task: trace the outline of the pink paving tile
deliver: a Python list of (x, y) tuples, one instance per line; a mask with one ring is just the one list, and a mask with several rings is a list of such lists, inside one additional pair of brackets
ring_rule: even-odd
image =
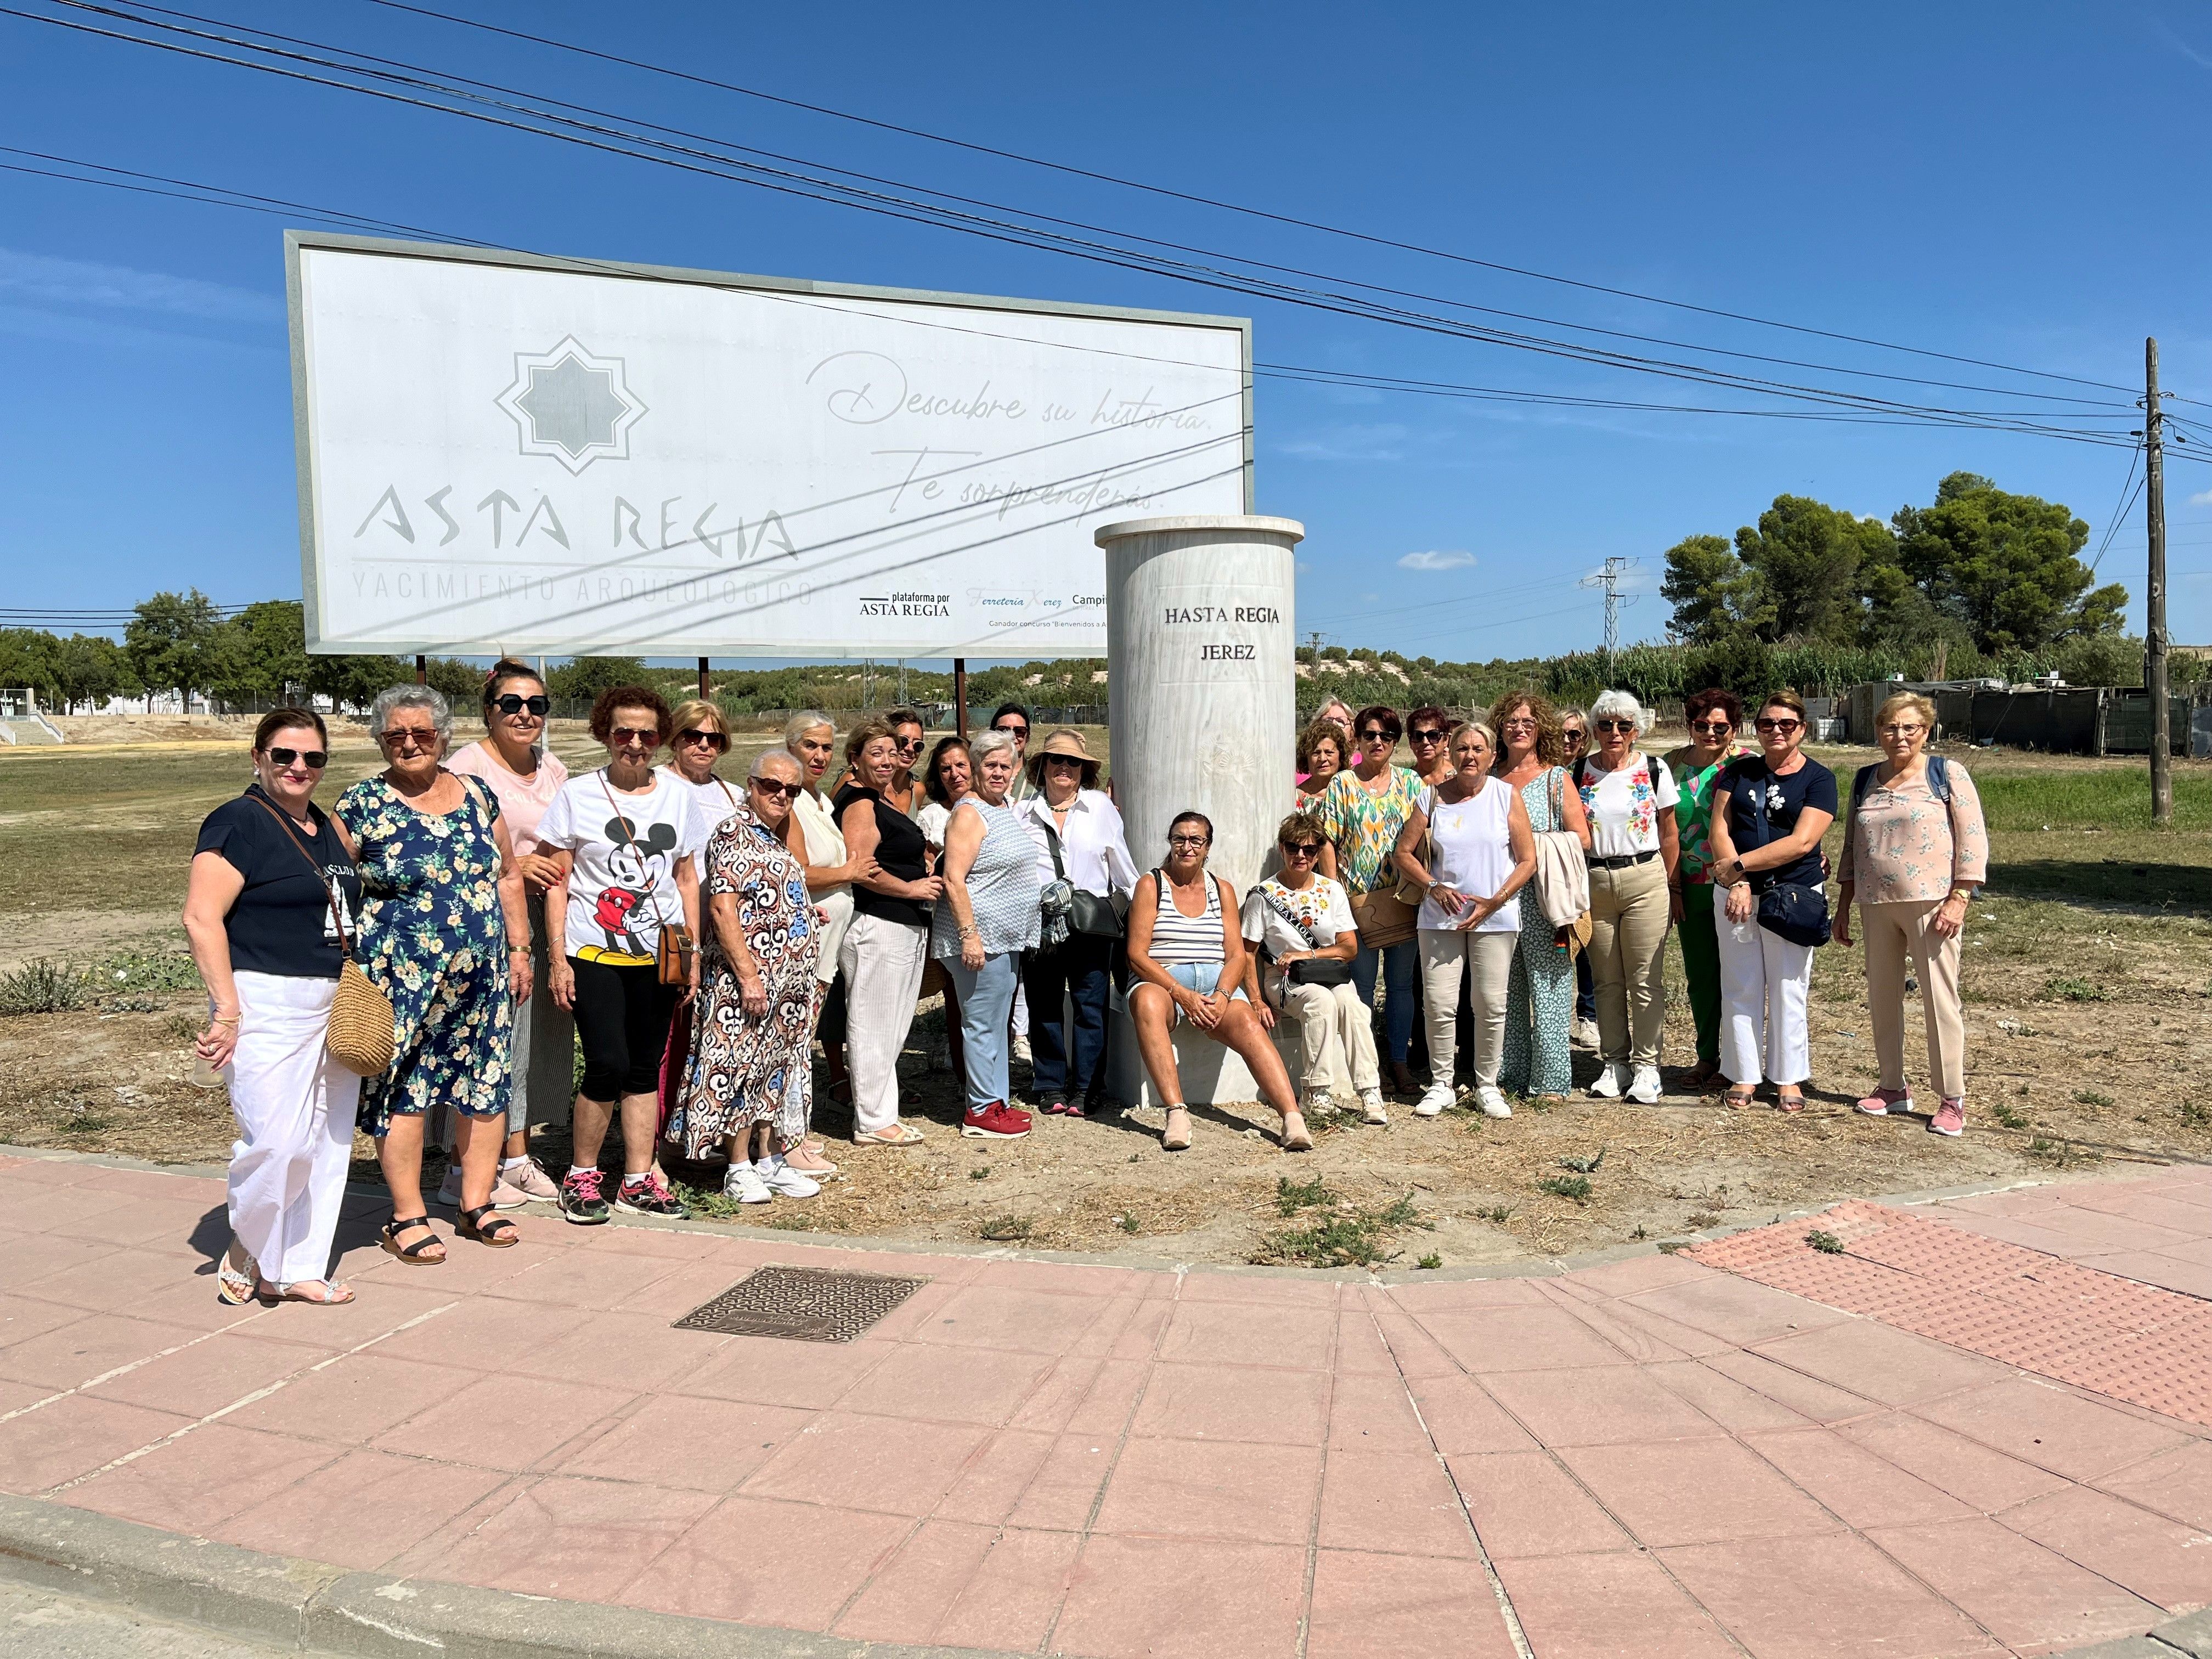
[(1132, 1295), (1109, 1297), (1100, 1313), (1069, 1347), (1064, 1358), (1097, 1358), (1111, 1355), (1122, 1334), (1129, 1328), (1151, 1299)]
[(1489, 1582), (1478, 1563), (1324, 1549), (1316, 1553), (1306, 1650), (1308, 1659), (1511, 1659), (1516, 1651)]
[(1432, 1443), (1408, 1395), (1407, 1383), (1397, 1376), (1338, 1373), (1329, 1402), (1328, 1442), (1333, 1450), (1405, 1451), (1432, 1452)]
[(1021, 1527), (1072, 1531), (1088, 1528), (1121, 1449), (1115, 1440), (1101, 1437), (1067, 1435), (1055, 1438), (1025, 1490), (1021, 1493), (1008, 1520)]
[[(116, 1249), (46, 1274), (33, 1281), (25, 1294), (87, 1310), (131, 1313), (141, 1311), (147, 1297), (186, 1285), (208, 1303), (220, 1307), (213, 1271), (196, 1272), (194, 1264), (174, 1255), (131, 1248)], [(239, 1316), (248, 1316), (253, 1310), (233, 1310)]]
[(1312, 1523), (1322, 1460), (1318, 1448), (1132, 1437), (1115, 1466), (1096, 1524), (1099, 1531), (1127, 1535), (1154, 1535), (1304, 1546)]
[(1562, 1282), (1607, 1297), (1624, 1297), (1694, 1281), (1711, 1276), (1716, 1272), (1681, 1255), (1656, 1252), (1574, 1272)]
[(2036, 1500), (1999, 1516), (2005, 1525), (2174, 1613), (2212, 1604), (2212, 1546), (2204, 1533), (2174, 1522), (2101, 1492), (2080, 1487)]
[[(1175, 1302), (1164, 1298), (1146, 1298), (1117, 1330), (1107, 1352), (1109, 1358), (1150, 1361), (1156, 1354), (1163, 1335), (1175, 1312)], [(1078, 1350), (1087, 1352), (1079, 1340)]]
[(634, 1397), (629, 1392), (509, 1376), (488, 1376), (375, 1437), (374, 1449), (401, 1455), (430, 1457), (517, 1472), (532, 1469), (576, 1438), (619, 1413)]
[(1732, 1433), (1741, 1434), (1757, 1431), (1802, 1426), (1808, 1421), (1804, 1416), (1766, 1395), (1726, 1376), (1701, 1361), (1684, 1360), (1644, 1367), (1645, 1374)]
[(0, 1348), (45, 1334), (86, 1316), (83, 1307), (0, 1292)]
[(2098, 1484), (2112, 1493), (2185, 1523), (2212, 1533), (2212, 1443), (2199, 1440), (2105, 1476)]
[(1328, 1438), (1332, 1378), (1324, 1371), (1255, 1372), (1249, 1367), (1194, 1364), (1163, 1364), (1153, 1367), (1130, 1431), (1134, 1434), (1205, 1440), (1229, 1440), (1317, 1446)]
[(270, 1342), (230, 1330), (94, 1386), (88, 1393), (201, 1418), (241, 1400), (252, 1393), (301, 1372), (329, 1355), (324, 1351), (288, 1343)]
[[(857, 1340), (859, 1346), (866, 1347), (916, 1340), (916, 1332), (942, 1325), (946, 1308), (969, 1286), (959, 1282), (947, 1280), (926, 1283)], [(1108, 1299), (1099, 1298), (1102, 1307)]]
[(1055, 1364), (1048, 1355), (983, 1348), (947, 1348), (918, 1343), (896, 1346), (888, 1356), (838, 1401), (839, 1410), (883, 1416), (975, 1424), (994, 1427), (1006, 1425)]
[(1385, 1294), (1393, 1308), (1427, 1322), (1427, 1315), (1445, 1311), (1539, 1308), (1546, 1305), (1534, 1279), (1522, 1278), (1498, 1278), (1439, 1282), (1411, 1282), (1391, 1286)]
[(704, 1368), (718, 1356), (730, 1339), (716, 1333), (676, 1329), (659, 1317), (618, 1311), (595, 1314), (569, 1334), (530, 1343), (501, 1355), (501, 1369), (524, 1375), (634, 1390), (678, 1389), (689, 1374)]
[(460, 1514), (501, 1486), (507, 1478), (497, 1471), (355, 1450), (216, 1525), (212, 1535), (240, 1547), (372, 1571), (418, 1543), (423, 1533)]
[(2139, 1251), (2127, 1251), (2105, 1255), (2085, 1255), (2081, 1260), (2083, 1266), (2204, 1299), (2212, 1299), (2212, 1265), (2186, 1260), (2179, 1255)]
[(1752, 1540), (1682, 1547), (1657, 1553), (1661, 1563), (1758, 1659), (1948, 1659), (1953, 1656), (1996, 1655), (1999, 1650), (1955, 1609), (1927, 1590), (1871, 1544), (1845, 1533), (1810, 1547), (1804, 1540)]
[(960, 1286), (933, 1316), (915, 1325), (908, 1340), (968, 1348), (980, 1347), (1056, 1355), (1067, 1352), (1091, 1323), (1105, 1310), (1106, 1297), (1040, 1292), (994, 1285)]
[(1919, 1406), (1917, 1413), (2019, 1458), (2076, 1480), (2090, 1480), (2187, 1442), (2188, 1435), (2086, 1400), (2061, 1388), (2021, 1376)]
[(1536, 1449), (1538, 1442), (1503, 1408), (1481, 1385), (1472, 1379), (1456, 1375), (1413, 1378), (1406, 1385), (1437, 1449), (1446, 1454), (1510, 1451)]
[(1031, 1291), (1045, 1291), (1111, 1297), (1145, 1296), (1151, 1287), (1147, 1281), (1157, 1279), (1167, 1281), (1158, 1288), (1170, 1290), (1174, 1275), (1138, 1269), (1087, 1264), (1006, 1261), (990, 1261), (982, 1265), (971, 1281), (976, 1285), (1005, 1286)]
[(1838, 1425), (1837, 1431), (1844, 1438), (1978, 1510), (1990, 1514), (2068, 1486), (2066, 1480), (1905, 1413), (1891, 1413)]
[(624, 1591), (717, 1503), (708, 1493), (597, 1480), (549, 1477), (517, 1482), (466, 1526), (404, 1558), (396, 1571), (528, 1594), (582, 1601), (611, 1601)]
[(2201, 1237), (2212, 1233), (2212, 1218), (2201, 1206), (2174, 1199), (2148, 1189), (2142, 1183), (2124, 1182), (2104, 1185), (2081, 1184), (2069, 1189), (2069, 1207), (2107, 1213), (2163, 1226), (2191, 1237)]
[(1533, 1649), (1539, 1655), (1571, 1659), (1741, 1659), (1741, 1650), (1648, 1553), (1614, 1549), (1603, 1553), (1534, 1556), (1498, 1560), (1497, 1568)]
[(1548, 1306), (1428, 1312), (1415, 1315), (1419, 1322), (1465, 1370), (1474, 1374), (1547, 1369), (1629, 1364), (1629, 1358), (1595, 1334), (1589, 1326), (1564, 1310)]
[[(138, 1246), (154, 1253), (198, 1255), (190, 1241), (213, 1211), (227, 1232), (227, 1224), (220, 1218), (225, 1203), (219, 1192), (211, 1203), (173, 1197), (121, 1194), (126, 1200), (119, 1208), (103, 1208), (76, 1219), (60, 1221), (45, 1230), (54, 1234), (100, 1239), (120, 1245)], [(88, 1184), (70, 1190), (88, 1194), (96, 1190)]]
[(1006, 1522), (1032, 1484), (1056, 1442), (1054, 1435), (1040, 1431), (1010, 1430), (994, 1435), (969, 1461), (933, 1513), (933, 1518), (994, 1526)]
[(1635, 1306), (1743, 1346), (1766, 1341), (1838, 1322), (1848, 1316), (1783, 1291), (1731, 1276), (1717, 1276), (1641, 1293), (1626, 1299)]
[(1371, 1314), (1364, 1307), (1345, 1309), (1340, 1312), (1337, 1325), (1334, 1368), (1340, 1377), (1351, 1374), (1396, 1376), (1397, 1367)]
[(1612, 1515), (1641, 1542), (1655, 1547), (1753, 1538), (1809, 1538), (1838, 1532), (1838, 1522), (1768, 1463), (1734, 1440), (1569, 1448), (1558, 1455)]
[(1962, 1501), (1905, 1472), (1832, 1430), (1810, 1426), (1783, 1431), (1747, 1435), (1747, 1444), (1849, 1525), (1863, 1530), (1877, 1526), (1902, 1527), (1967, 1517), (1972, 1511)]
[(1274, 1305), (1330, 1310), (1338, 1308), (1342, 1287), (1334, 1282), (1276, 1274), (1198, 1269), (1183, 1276), (1176, 1297), (1182, 1303), (1225, 1303), (1243, 1305)]
[(475, 1372), (386, 1358), (374, 1351), (344, 1357), (325, 1368), (296, 1377), (274, 1393), (225, 1419), (234, 1426), (261, 1429), (344, 1444), (359, 1444), (458, 1393), (478, 1379)]
[(192, 1419), (81, 1395), (58, 1400), (0, 1424), (0, 1488), (20, 1494), (37, 1494), (83, 1475), (189, 1425)]
[[(379, 1354), (485, 1370), (500, 1370), (515, 1356), (538, 1352), (585, 1329), (592, 1320), (589, 1312), (489, 1297), (447, 1295), (442, 1282), (418, 1291), (411, 1280), (398, 1286), (403, 1291), (436, 1297), (438, 1307), (458, 1301), (461, 1304), (392, 1335), (378, 1346)], [(362, 1290), (357, 1306), (380, 1304), (392, 1287), (380, 1284), (374, 1291)]]
[(1946, 1211), (1942, 1218), (1965, 1231), (2067, 1259), (2097, 1249), (2094, 1242), (2014, 1216), (1965, 1213)]
[(274, 1496), (343, 1455), (336, 1446), (231, 1427), (220, 1423), (203, 1426), (68, 1489), (62, 1496), (72, 1504), (152, 1526), (205, 1536), (231, 1515)]
[(1494, 1559), (1625, 1549), (1632, 1544), (1627, 1535), (1548, 1453), (1533, 1452), (1453, 1456), (1449, 1469), (1474, 1521), (1483, 1546)]
[(526, 1233), (521, 1244), (499, 1250), (459, 1247), (449, 1242), (447, 1267), (464, 1267), (463, 1285), (492, 1296), (563, 1309), (608, 1310), (629, 1307), (633, 1297), (682, 1267), (665, 1259), (571, 1248), (539, 1242), (537, 1234), (563, 1224), (548, 1218), (532, 1229), (529, 1217), (520, 1218)]
[(1700, 1364), (1812, 1421), (1834, 1424), (1880, 1412), (1878, 1403), (1751, 1352), (1731, 1348), (1728, 1352), (1705, 1356)]
[[(469, 1297), (452, 1293), (441, 1294), (417, 1280), (356, 1282), (357, 1301), (337, 1310), (295, 1304), (257, 1312), (249, 1333), (266, 1341), (299, 1341), (310, 1346), (356, 1347), (375, 1340), (381, 1352), (386, 1341), (447, 1322), (426, 1346), (424, 1357), (442, 1358), (457, 1365), (469, 1362), (477, 1352), (469, 1335), (479, 1310)], [(191, 1322), (185, 1311), (164, 1307), (161, 1316), (165, 1322)], [(222, 1308), (210, 1291), (200, 1305), (210, 1310)], [(333, 1340), (334, 1331), (343, 1335), (343, 1345)], [(467, 1319), (456, 1318), (466, 1310)]]
[(1756, 1352), (1781, 1364), (1886, 1405), (1910, 1405), (1966, 1389), (2001, 1382), (2014, 1375), (2009, 1366), (1865, 1318), (1759, 1345)]
[(927, 1516), (937, 1507), (990, 1434), (977, 1426), (856, 1415), (841, 1411), (823, 1413), (747, 1480), (743, 1489), (748, 1496), (783, 1498), (911, 1516)]
[(802, 1343), (761, 1337), (733, 1336), (702, 1367), (682, 1378), (675, 1389), (685, 1394), (819, 1410), (827, 1408), (896, 1348), (891, 1345)]
[(674, 1613), (817, 1631), (824, 1631), (843, 1606), (912, 1529), (913, 1522), (898, 1517), (736, 1496), (727, 1499), (659, 1556), (651, 1567), (614, 1597), (623, 1604)]
[(1620, 1365), (1561, 1371), (1499, 1373), (1484, 1379), (1492, 1395), (1544, 1444), (1557, 1447), (1716, 1436), (1719, 1427), (1638, 1369)]
[(1685, 1357), (1701, 1358), (1740, 1352), (1735, 1342), (1662, 1316), (1626, 1297), (1601, 1302), (1600, 1307), (1609, 1322), (1608, 1330), (1621, 1329), (1635, 1331)]
[(1084, 1540), (1073, 1534), (1007, 1529), (996, 1535), (979, 1571), (968, 1582), (937, 1629), (936, 1641), (954, 1648), (996, 1648), (1032, 1652), (1040, 1649), (1063, 1603)]
[(76, 1388), (125, 1365), (142, 1363), (201, 1339), (204, 1334), (179, 1327), (111, 1315), (86, 1318), (0, 1349), (0, 1378), (57, 1389)]
[(106, 1166), (99, 1169), (81, 1184), (88, 1189), (117, 1191), (150, 1200), (200, 1200), (205, 1204), (221, 1204), (225, 1197), (225, 1184), (220, 1180), (195, 1177), (172, 1172)]
[(1872, 1530), (1867, 1536), (2009, 1647), (2043, 1649), (2084, 1645), (2146, 1629), (2163, 1617), (2158, 1608), (1990, 1519), (1978, 1516), (1934, 1524)]
[(65, 1237), (78, 1232), (77, 1224), (86, 1218), (125, 1210), (135, 1202), (129, 1194), (88, 1188), (80, 1182), (64, 1190), (52, 1190), (41, 1184), (11, 1182), (4, 1202), (9, 1227), (15, 1231), (28, 1233), (61, 1232)]
[(1376, 1328), (1391, 1353), (1393, 1363), (1400, 1374), (1409, 1379), (1463, 1376), (1458, 1362), (1410, 1316), (1395, 1312), (1377, 1312), (1374, 1315)]
[(1323, 1476), (1317, 1542), (1324, 1547), (1469, 1559), (1476, 1554), (1474, 1536), (1455, 1485), (1434, 1453), (1330, 1451)]
[(716, 1256), (692, 1262), (663, 1260), (660, 1265), (673, 1269), (625, 1298), (622, 1305), (626, 1311), (672, 1321), (700, 1307), (741, 1281), (752, 1269), (753, 1264), (726, 1261)]
[(2201, 1234), (2160, 1225), (2148, 1219), (2069, 1206), (2051, 1209), (2038, 1218), (2038, 1224), (2051, 1228), (2081, 1243), (2094, 1244), (2105, 1249), (2140, 1249), (2156, 1250), (2187, 1242)]
[[(1219, 1659), (1227, 1653), (1290, 1656), (1295, 1650), (1303, 1603), (1306, 1553), (1303, 1547), (1185, 1540), (1093, 1537), (1085, 1544), (1052, 1641), (1054, 1652), (1085, 1659)], [(1173, 1595), (1158, 1593), (1163, 1584), (1175, 1585)]]
[(994, 1528), (931, 1520), (920, 1526), (886, 1561), (832, 1628), (835, 1635), (856, 1640), (921, 1645), (932, 1643), (937, 1628), (990, 1553)]
[[(48, 1276), (114, 1255), (116, 1248), (100, 1240), (67, 1237), (39, 1232), (13, 1231), (8, 1243), (4, 1261), (0, 1261), (0, 1287), (15, 1293), (35, 1296), (41, 1294), (37, 1286)], [(65, 1295), (54, 1299), (69, 1300)]]
[(1140, 1401), (1146, 1386), (1154, 1367), (1147, 1361), (1110, 1359), (1101, 1361), (1082, 1400), (1067, 1420), (1066, 1433), (1117, 1438), (1125, 1432)]
[(592, 1230), (572, 1229), (564, 1233), (548, 1230), (536, 1236), (549, 1244), (564, 1238), (600, 1255), (634, 1255), (682, 1263), (729, 1260), (732, 1241), (724, 1234), (623, 1222)]
[(1640, 1318), (1621, 1316), (1622, 1302), (1594, 1302), (1555, 1285), (1547, 1285), (1547, 1296), (1555, 1305), (1565, 1310), (1625, 1360), (1643, 1364), (1676, 1361), (1702, 1352), (1707, 1344), (1702, 1334), (1686, 1347), (1666, 1340), (1658, 1334), (1656, 1322), (1648, 1314)]
[[(1004, 1420), (1005, 1426), (1050, 1433), (1066, 1430), (1083, 1405), (1108, 1362), (1097, 1357), (1072, 1354), (1054, 1361), (1038, 1360), (1048, 1367), (1029, 1392), (1019, 1400)], [(945, 1351), (931, 1349), (923, 1352), (941, 1352)], [(1019, 1356), (1026, 1363), (1031, 1357)]]
[(1185, 1302), (1176, 1304), (1158, 1352), (1160, 1359), (1182, 1363), (1324, 1369), (1329, 1364), (1337, 1317), (1332, 1309), (1290, 1305)]
[(781, 1448), (792, 1443), (812, 1419), (811, 1413), (683, 1396), (651, 1398), (617, 1425), (562, 1458), (556, 1467), (561, 1474), (718, 1492), (732, 1492)]

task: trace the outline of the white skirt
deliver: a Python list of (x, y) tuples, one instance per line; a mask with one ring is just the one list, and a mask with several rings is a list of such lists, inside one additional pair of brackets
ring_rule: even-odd
[(240, 1130), (228, 1170), (228, 1208), (232, 1230), (267, 1279), (288, 1283), (325, 1278), (343, 1199), (362, 1079), (331, 1058), (325, 1039), (337, 981), (241, 972), (234, 974), (241, 1018), (236, 1048), (223, 1074)]

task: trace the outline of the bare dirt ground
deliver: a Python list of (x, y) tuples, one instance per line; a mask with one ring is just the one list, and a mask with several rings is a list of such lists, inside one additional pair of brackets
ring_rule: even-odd
[[(1974, 907), (1967, 933), (1970, 1133), (1956, 1141), (1926, 1134), (1922, 1121), (1858, 1118), (1849, 1104), (1874, 1079), (1862, 972), (1856, 951), (1820, 951), (1814, 979), (1811, 1107), (1799, 1118), (1675, 1092), (1654, 1109), (1576, 1096), (1564, 1106), (1522, 1102), (1509, 1122), (1458, 1110), (1424, 1122), (1397, 1102), (1389, 1127), (1323, 1123), (1315, 1153), (1292, 1158), (1273, 1146), (1272, 1114), (1255, 1106), (1200, 1109), (1194, 1150), (1163, 1154), (1154, 1113), (1041, 1121), (1030, 1139), (1011, 1144), (962, 1140), (938, 1013), (925, 1012), (903, 1061), (908, 1110), (929, 1139), (907, 1153), (841, 1146), (843, 1111), (825, 1100), (817, 1115), (845, 1170), (817, 1199), (735, 1215), (708, 1169), (674, 1171), (702, 1191), (703, 1209), (735, 1224), (1222, 1261), (1461, 1265), (1561, 1254), (1748, 1221), (1831, 1199), (2212, 1158), (2212, 1106), (2198, 1080), (2212, 1064), (2212, 866), (2203, 828), (2154, 834), (2106, 799), (2142, 766), (1980, 752), (1966, 757), (1990, 799), (1996, 857), (1990, 894)], [(94, 969), (90, 1004), (72, 1012), (0, 1018), (0, 1141), (111, 1152), (164, 1162), (221, 1163), (233, 1133), (222, 1093), (188, 1086), (188, 1036), (201, 1002), (173, 919), (198, 819), (241, 781), (236, 741), (0, 754), (0, 967), (40, 955)], [(1670, 951), (1669, 1086), (1694, 1057), (1678, 968)], [(326, 797), (375, 764), (373, 750), (341, 738)], [(1923, 1075), (1917, 1006), (1908, 1005), (1908, 1066)], [(2186, 792), (2212, 789), (2212, 768), (2179, 768)], [(582, 733), (561, 732), (556, 749), (588, 761)], [(541, 1132), (550, 1164), (565, 1157), (563, 1131)], [(2185, 826), (2202, 822), (2197, 793), (2185, 793)], [(1868, 753), (1826, 755), (1840, 773)]]

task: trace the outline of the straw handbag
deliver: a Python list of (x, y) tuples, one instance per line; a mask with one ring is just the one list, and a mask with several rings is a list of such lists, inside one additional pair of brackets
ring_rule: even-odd
[(344, 1068), (363, 1077), (378, 1077), (390, 1067), (396, 1050), (396, 1012), (389, 998), (371, 981), (359, 965), (337, 890), (285, 817), (264, 799), (258, 802), (276, 818), (325, 889), (339, 940), (343, 960), (328, 1018), (326, 1046), (332, 1057)]

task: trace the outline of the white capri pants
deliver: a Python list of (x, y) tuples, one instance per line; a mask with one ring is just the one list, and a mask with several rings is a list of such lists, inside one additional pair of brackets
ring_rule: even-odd
[(896, 1066), (909, 1032), (926, 966), (929, 930), (926, 926), (856, 913), (840, 943), (839, 964), (847, 981), (847, 1052), (856, 1133), (873, 1134), (892, 1127), (898, 1121), (899, 1097)]
[(233, 1231), (267, 1279), (286, 1284), (325, 1278), (344, 1191), (362, 1079), (331, 1059), (325, 1045), (336, 980), (239, 972), (234, 975), (241, 1013), (237, 1044), (223, 1077), (240, 1129), (228, 1173), (228, 1215)]
[(1718, 947), (1722, 1001), (1721, 1066), (1724, 1076), (1736, 1085), (1756, 1085), (1764, 1079), (1782, 1085), (1801, 1084), (1810, 1077), (1808, 1006), (1814, 947), (1791, 944), (1759, 926), (1754, 915), (1738, 925), (1726, 915), (1727, 887), (1716, 886), (1712, 892)]
[(1303, 1089), (1310, 1093), (1328, 1095), (1340, 1070), (1347, 1075), (1355, 1091), (1379, 1087), (1378, 1059), (1372, 1029), (1372, 1014), (1350, 981), (1332, 987), (1293, 984), (1271, 966), (1264, 969), (1264, 981), (1270, 1001), (1282, 1018), (1293, 1024), (1299, 1033)]

